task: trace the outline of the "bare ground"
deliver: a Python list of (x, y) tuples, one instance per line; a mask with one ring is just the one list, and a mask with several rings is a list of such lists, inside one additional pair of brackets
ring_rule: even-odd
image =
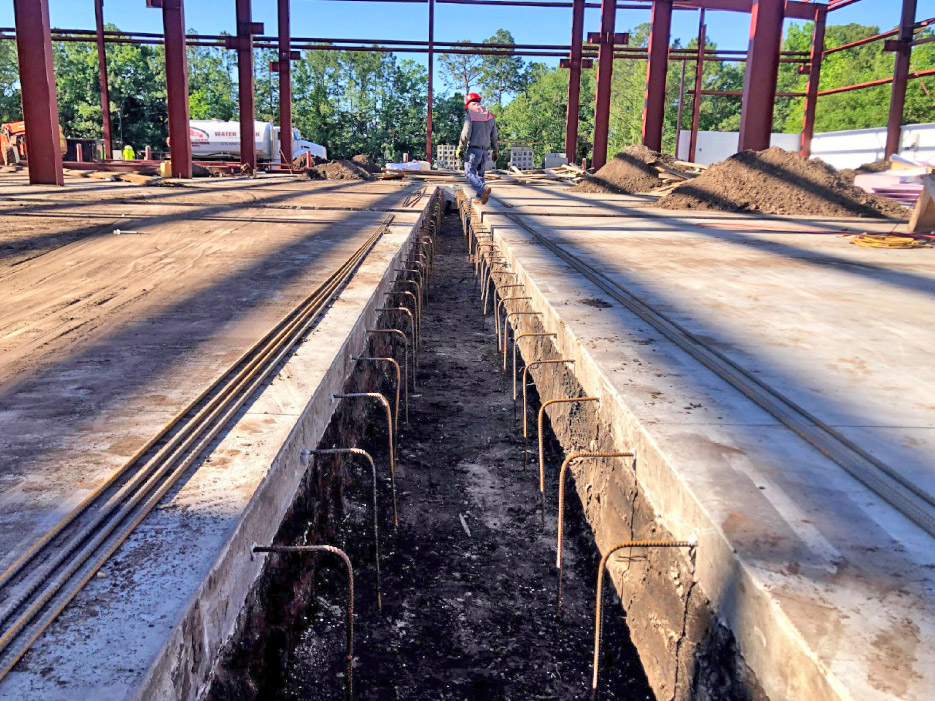
[[(499, 371), (491, 318), (484, 325), (456, 216), (448, 216), (443, 230), (424, 323), (424, 341), (420, 359), (419, 396), (412, 397), (409, 426), (400, 421), (399, 487), (400, 527), (393, 535), (387, 489), (381, 488), (383, 611), (376, 611), (369, 515), (370, 476), (362, 471), (353, 473), (353, 488), (346, 498), (340, 539), (355, 563), (357, 586), (355, 697), (362, 699), (564, 699), (589, 698), (593, 636), (595, 583), (598, 555), (576, 498), (570, 499), (563, 616), (555, 614), (555, 486), (550, 484), (546, 533), (540, 532), (534, 455), (528, 472), (522, 470), (522, 429), (513, 422), (509, 376)], [(286, 699), (339, 699), (343, 686), (344, 574), (323, 559), (325, 581), (320, 585), (300, 643), (290, 654), (281, 678), (266, 680), (263, 697)], [(629, 636), (619, 603), (610, 605), (605, 619), (601, 698), (653, 699)], [(386, 471), (386, 453), (376, 439), (364, 447), (373, 451), (379, 470)], [(550, 435), (547, 463), (554, 472), (562, 457)]]

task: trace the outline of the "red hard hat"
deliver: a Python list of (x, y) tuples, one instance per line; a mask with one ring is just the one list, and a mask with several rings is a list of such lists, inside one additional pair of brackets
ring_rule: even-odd
[(471, 102), (478, 101), (478, 103), (481, 99), (480, 95), (475, 92), (470, 92), (465, 99), (465, 109)]

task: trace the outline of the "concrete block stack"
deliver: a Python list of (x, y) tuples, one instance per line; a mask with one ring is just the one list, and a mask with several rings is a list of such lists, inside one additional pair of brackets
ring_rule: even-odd
[(519, 147), (511, 147), (510, 152), (510, 165), (521, 170), (531, 170), (534, 166), (534, 157), (532, 148), (524, 146)]

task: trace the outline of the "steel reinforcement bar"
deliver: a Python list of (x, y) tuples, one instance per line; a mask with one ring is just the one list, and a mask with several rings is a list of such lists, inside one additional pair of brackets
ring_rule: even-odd
[[(704, 342), (642, 299), (528, 225), (519, 214), (505, 211), (504, 215), (524, 230), (539, 244), (545, 247), (636, 316), (653, 327), (668, 339), (774, 417), (928, 534), (935, 537), (935, 497), (892, 468), (873, 456), (829, 425)], [(468, 213), (462, 213), (462, 220), (467, 228), (474, 223)], [(512, 209), (510, 204), (497, 197), (491, 197), (507, 210)]]
[[(4, 678), (37, 639), (182, 476), (195, 463), (208, 452), (215, 439), (234, 423), (241, 409), (276, 372), (287, 357), (315, 325), (395, 219), (391, 214), (324, 282), (167, 423), (111, 477), (70, 512), (0, 576), (0, 681)], [(437, 194), (427, 207), (420, 223), (424, 229), (439, 206)]]

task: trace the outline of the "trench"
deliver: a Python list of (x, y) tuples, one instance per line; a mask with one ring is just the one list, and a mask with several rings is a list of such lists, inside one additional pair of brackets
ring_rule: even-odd
[[(491, 316), (483, 317), (457, 214), (443, 217), (422, 329), (417, 390), (410, 390), (409, 424), (400, 406), (397, 474), (399, 526), (393, 529), (385, 412), (375, 404), (344, 400), (336, 410), (319, 448), (361, 446), (373, 455), (379, 475), (380, 566), (382, 610), (377, 610), (372, 523), (372, 474), (366, 461), (338, 456), (316, 456), (310, 459), (303, 486), (276, 539), (276, 543), (325, 543), (344, 548), (355, 567), (354, 699), (566, 699), (590, 697), (596, 578), (600, 556), (570, 479), (567, 495), (563, 613), (556, 614), (555, 513), (556, 473), (565, 453), (548, 428), (544, 447), (550, 474), (545, 531), (540, 528), (540, 505), (535, 451), (524, 471), (522, 426), (514, 421), (510, 374), (501, 372)], [(218, 663), (207, 698), (335, 699), (344, 696), (346, 573), (332, 556), (271, 556), (241, 618), (240, 629)], [(655, 699), (630, 638), (623, 609), (610, 588), (603, 630), (600, 698)], [(347, 382), (346, 391), (381, 391), (393, 402), (396, 376), (362, 361)], [(373, 337), (367, 352), (378, 356), (392, 353), (388, 338)], [(596, 413), (581, 411), (582, 434), (595, 432)], [(538, 398), (531, 387), (530, 415), (534, 429)]]

